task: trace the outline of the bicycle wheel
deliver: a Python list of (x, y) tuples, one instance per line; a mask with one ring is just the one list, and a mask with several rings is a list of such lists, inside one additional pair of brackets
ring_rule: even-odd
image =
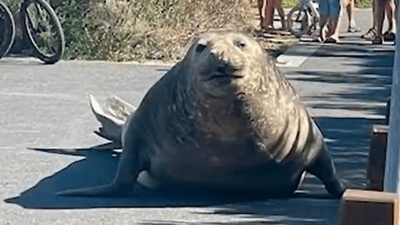
[(15, 37), (15, 25), (14, 21), (13, 16), (8, 7), (0, 0), (0, 52), (0, 58), (7, 54), (7, 53), (10, 49), (14, 41)]
[(287, 26), (290, 32), (298, 38), (299, 38), (303, 35), (309, 33), (311, 23), (310, 18), (310, 16), (307, 10), (300, 9), (300, 5), (298, 4), (288, 13), (287, 18)]
[(42, 60), (47, 64), (53, 64), (59, 61), (63, 54), (65, 46), (65, 40), (63, 31), (59, 20), (53, 9), (51, 7), (45, 0), (25, 0), (22, 5), (21, 10), (21, 16), (24, 34), (25, 39), (29, 40), (34, 56)]

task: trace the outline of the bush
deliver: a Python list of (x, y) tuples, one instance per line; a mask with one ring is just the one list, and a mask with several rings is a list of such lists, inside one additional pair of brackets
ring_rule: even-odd
[(64, 29), (66, 41), (65, 59), (91, 59), (115, 61), (127, 61), (131, 60), (140, 61), (148, 59), (175, 60), (179, 58), (183, 49), (193, 35), (211, 28), (230, 27), (249, 31), (254, 29), (253, 18), (248, 0), (155, 0), (108, 0), (104, 1), (98, 0), (92, 0), (86, 4), (80, 0), (51, 0), (51, 4), (55, 9)]

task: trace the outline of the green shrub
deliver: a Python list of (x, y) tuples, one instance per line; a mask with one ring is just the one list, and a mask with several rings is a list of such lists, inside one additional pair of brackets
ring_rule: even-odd
[(371, 2), (371, 0), (355, 0), (355, 7), (360, 8), (370, 8), (372, 7)]
[(13, 13), (16, 12), (19, 8), (20, 1), (18, 0), (9, 0), (8, 5), (12, 13), (13, 11)]

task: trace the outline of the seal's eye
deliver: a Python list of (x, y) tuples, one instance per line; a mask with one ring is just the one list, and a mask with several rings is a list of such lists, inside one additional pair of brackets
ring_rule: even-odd
[(234, 43), (236, 46), (242, 49), (246, 47), (246, 42), (244, 40), (238, 39), (239, 40), (235, 40)]

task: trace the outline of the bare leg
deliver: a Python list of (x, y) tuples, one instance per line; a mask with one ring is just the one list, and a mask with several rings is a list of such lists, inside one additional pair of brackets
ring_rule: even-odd
[(336, 18), (332, 18), (329, 20), (330, 26), (329, 24), (330, 31), (328, 36), (331, 38), (335, 39), (337, 41), (339, 38), (339, 33), (340, 25), (339, 27), (340, 21), (340, 17)]
[(375, 8), (376, 10), (376, 5), (375, 0), (372, 1), (372, 6), (373, 20), (373, 28), (375, 28), (376, 30), (377, 23), (375, 15), (375, 10), (376, 12)]
[(348, 16), (349, 22), (349, 26), (353, 27), (353, 26), (357, 25), (355, 24), (354, 15), (354, 0), (350, 0), (349, 4), (347, 4), (346, 8)]
[(375, 0), (375, 10), (376, 26), (377, 28), (375, 38), (373, 41), (373, 44), (381, 44), (382, 42), (382, 33), (383, 25), (385, 14), (385, 9), (386, 1), (379, 0)]
[(258, 6), (259, 15), (260, 21), (260, 25), (262, 29), (263, 27), (262, 28), (263, 23), (263, 19), (264, 20), (262, 11), (264, 4), (264, 0), (257, 0)]
[(374, 38), (376, 33), (376, 24), (377, 24), (375, 16), (375, 0), (372, 0), (372, 12), (373, 24), (372, 26), (365, 34), (361, 35), (361, 38), (365, 38), (368, 39)]
[(265, 15), (264, 22), (263, 20), (263, 25), (264, 29), (268, 29), (272, 27), (272, 22), (274, 9), (273, 0), (266, 0)]
[(284, 30), (286, 30), (286, 25), (285, 16), (282, 6), (282, 0), (274, 0), (274, 6), (278, 13), (281, 21), (283, 31)]
[(393, 32), (396, 27), (396, 15), (398, 14), (395, 14), (396, 8), (395, 4), (393, 0), (388, 0), (386, 3), (385, 8), (387, 16), (388, 22), (388, 30)]
[(322, 41), (324, 41), (326, 37), (327, 27), (328, 18), (328, 14), (321, 14), (320, 17), (320, 34), (319, 36)]
[(360, 32), (361, 30), (361, 29), (357, 27), (355, 22), (354, 15), (354, 0), (347, 0), (347, 3), (344, 5), (346, 6), (346, 10), (348, 17), (348, 32)]
[(338, 41), (339, 37), (339, 31), (340, 25), (339, 27), (342, 9), (342, 0), (330, 0), (328, 1), (329, 9), (329, 17), (328, 34), (327, 32), (325, 43), (335, 43)]
[(386, 2), (385, 9), (388, 21), (388, 30), (382, 35), (384, 40), (387, 41), (394, 41), (395, 39), (396, 28), (397, 14), (397, 8), (395, 4), (394, 0), (387, 0)]

